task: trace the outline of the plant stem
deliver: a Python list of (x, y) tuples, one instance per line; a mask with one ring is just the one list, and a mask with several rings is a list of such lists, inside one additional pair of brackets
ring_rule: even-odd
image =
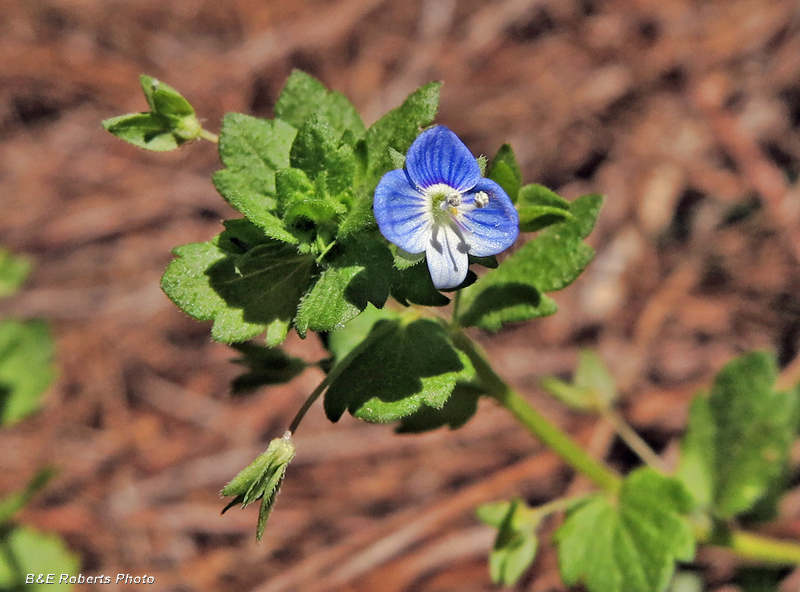
[[(800, 544), (766, 537), (758, 534), (737, 530), (731, 530), (722, 545), (740, 557), (762, 563), (777, 565), (800, 565)], [(719, 544), (712, 540), (709, 544)]]
[(454, 326), (458, 323), (459, 305), (460, 307), (461, 290), (457, 290), (454, 295), (452, 314), (452, 322)]
[[(623, 480), (604, 464), (592, 458), (565, 433), (546, 418), (495, 373), (482, 350), (457, 326), (451, 325), (450, 334), (455, 346), (467, 355), (475, 368), (478, 377), (490, 396), (503, 406), (531, 433), (577, 471), (589, 478), (598, 486), (611, 493), (618, 493)], [(773, 565), (800, 565), (800, 544), (771, 538), (761, 535), (734, 529), (728, 530), (723, 536), (715, 535), (704, 528), (696, 531), (697, 543), (716, 545), (727, 549), (743, 559)], [(628, 440), (628, 435), (621, 436), (647, 462), (659, 468), (661, 461), (642, 441), (649, 454), (637, 444), (638, 451)], [(554, 500), (552, 509), (549, 504), (538, 509), (558, 511), (567, 500)], [(620, 417), (617, 423), (608, 418), (619, 432), (626, 432), (622, 425), (635, 434)], [(649, 455), (656, 457), (648, 460)]]
[(212, 142), (216, 144), (219, 142), (219, 136), (203, 128), (201, 128), (198, 137), (199, 137)]
[(378, 323), (371, 331), (366, 338), (355, 347), (341, 360), (337, 362), (321, 382), (308, 397), (296, 414), (288, 429), (290, 433), (294, 434), (306, 413), (313, 404), (323, 393), (327, 388), (350, 364), (354, 360), (378, 338), (392, 327), (392, 323)]
[(331, 373), (329, 373), (308, 397), (296, 414), (287, 431), (291, 434), (294, 434), (308, 410), (324, 391), (331, 381)]
[(625, 420), (618, 412), (612, 409), (602, 411), (602, 417), (609, 422), (619, 436), (634, 453), (644, 462), (651, 467), (664, 474), (668, 473), (668, 468), (663, 461)]
[(573, 441), (570, 436), (556, 426), (525, 400), (525, 398), (504, 382), (494, 371), (483, 353), (475, 343), (459, 329), (451, 328), (451, 337), (454, 344), (467, 355), (475, 368), (478, 378), (491, 396), (504, 407), (531, 433), (577, 471), (587, 477), (604, 490), (617, 493), (621, 485), (621, 478), (604, 464), (594, 459)]

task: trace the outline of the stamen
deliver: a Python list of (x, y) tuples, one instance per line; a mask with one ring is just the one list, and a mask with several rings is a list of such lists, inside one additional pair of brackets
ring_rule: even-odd
[(446, 200), (449, 206), (454, 207), (458, 207), (462, 202), (462, 196), (459, 192), (455, 191), (446, 196)]
[(487, 193), (483, 191), (481, 191), (475, 194), (474, 203), (477, 208), (482, 208), (489, 204), (489, 197)]

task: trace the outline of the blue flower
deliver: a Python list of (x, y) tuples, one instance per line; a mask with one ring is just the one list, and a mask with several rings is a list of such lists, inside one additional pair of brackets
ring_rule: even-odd
[(411, 145), (406, 156), (405, 169), (397, 169), (384, 174), (375, 191), (373, 209), (381, 234), (391, 242), (411, 254), (425, 253), (433, 284), (438, 289), (456, 288), (466, 279), (470, 255), (482, 257), (499, 253), (513, 244), (519, 233), (518, 214), (509, 197), (496, 182), (482, 177), (478, 163), (469, 150), (453, 132), (444, 126), (437, 126), (423, 132)]

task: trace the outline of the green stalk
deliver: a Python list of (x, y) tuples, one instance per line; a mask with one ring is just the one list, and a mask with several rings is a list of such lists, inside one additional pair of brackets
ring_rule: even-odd
[(313, 404), (324, 392), (330, 384), (340, 376), (342, 372), (378, 338), (382, 336), (386, 331), (392, 327), (391, 323), (385, 323), (376, 325), (366, 338), (355, 347), (341, 360), (337, 362), (323, 380), (314, 390), (297, 412), (288, 429), (291, 434), (295, 433), (306, 413)]
[[(563, 431), (552, 423), (498, 376), (489, 363), (480, 347), (474, 342), (456, 325), (451, 325), (450, 333), (453, 344), (467, 355), (475, 368), (478, 377), (490, 396), (509, 411), (526, 429), (574, 469), (590, 479), (602, 489), (611, 493), (618, 493), (623, 479), (604, 464), (592, 458)], [(726, 548), (739, 557), (754, 562), (775, 565), (800, 565), (800, 544), (771, 538), (761, 535), (734, 529), (727, 530), (722, 536), (696, 526), (697, 543), (709, 544)], [(557, 500), (558, 505), (564, 500)]]
[(703, 540), (704, 537), (698, 537), (698, 543), (707, 543), (713, 545), (718, 545), (729, 550), (738, 556), (753, 562), (778, 566), (793, 565), (800, 565), (800, 545), (794, 542), (784, 541), (745, 531), (732, 529), (720, 540), (716, 540), (712, 535), (711, 540)]
[(475, 368), (478, 377), (490, 396), (509, 411), (528, 431), (577, 471), (590, 479), (601, 488), (612, 493), (617, 492), (621, 485), (621, 478), (604, 464), (596, 460), (574, 442), (571, 437), (551, 422), (537, 410), (520, 394), (504, 382), (495, 372), (478, 346), (458, 328), (452, 328), (451, 335), (454, 344), (467, 355)]
[(219, 143), (219, 136), (203, 128), (198, 131), (197, 137), (204, 139), (213, 143)]

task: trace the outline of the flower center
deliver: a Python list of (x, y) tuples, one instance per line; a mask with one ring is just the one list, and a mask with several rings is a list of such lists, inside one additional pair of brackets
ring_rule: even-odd
[(472, 204), (465, 204), (463, 194), (456, 189), (444, 183), (439, 183), (422, 190), (424, 194), (430, 201), (431, 212), (435, 223), (440, 225), (450, 223), (465, 233), (468, 232), (460, 218), (466, 213), (476, 209), (485, 207), (489, 202), (489, 197), (487, 193), (482, 191), (476, 193)]

